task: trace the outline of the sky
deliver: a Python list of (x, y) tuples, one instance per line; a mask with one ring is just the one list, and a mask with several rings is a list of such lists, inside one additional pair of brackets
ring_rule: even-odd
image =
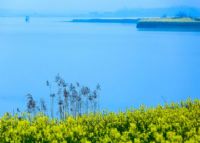
[(46, 12), (74, 12), (87, 11), (85, 12), (94, 11), (113, 11), (126, 8), (158, 8), (163, 7), (180, 6), (199, 7), (200, 9), (200, 0), (0, 0), (0, 9), (7, 10), (14, 10), (14, 11), (18, 10), (22, 11), (27, 10), (25, 11)]

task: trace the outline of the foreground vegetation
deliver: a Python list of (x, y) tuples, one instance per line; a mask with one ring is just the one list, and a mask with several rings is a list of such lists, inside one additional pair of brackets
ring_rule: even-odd
[(25, 114), (20, 113), (13, 116), (7, 113), (0, 120), (0, 139), (1, 143), (8, 142), (29, 142), (27, 143), (36, 142), (46, 142), (44, 143), (53, 142), (84, 142), (82, 143), (91, 142), (100, 142), (104, 143), (111, 142), (117, 143), (122, 142), (133, 142), (137, 143), (142, 142), (164, 142), (162, 143), (172, 142), (176, 143), (180, 142), (189, 142), (191, 143), (200, 142), (200, 100), (187, 100), (186, 102), (182, 102), (178, 104), (173, 103), (169, 105), (161, 106), (154, 108), (146, 108), (142, 106), (138, 109), (132, 109), (125, 112), (114, 113), (110, 112), (97, 113), (88, 115), (84, 115), (75, 117), (68, 117), (62, 120), (52, 119), (48, 117), (43, 114), (38, 114), (37, 116), (31, 117), (31, 115)]
[[(26, 96), (27, 98), (27, 107), (26, 112), (27, 112), (32, 115), (36, 115), (38, 112), (42, 113), (47, 116), (49, 115), (49, 117), (53, 119), (54, 118), (64, 119), (69, 116), (71, 116), (75, 117), (80, 116), (84, 114), (89, 115), (87, 114), (92, 113), (94, 114), (99, 111), (99, 95), (101, 88), (99, 84), (97, 84), (95, 89), (91, 90), (88, 86), (84, 86), (79, 83), (80, 82), (72, 83), (68, 83), (58, 74), (57, 74), (53, 82), (46, 81), (46, 85), (49, 89), (50, 105), (50, 109), (48, 112), (48, 107), (45, 100), (41, 97), (39, 104), (29, 92)], [(55, 108), (56, 110), (57, 108), (57, 113), (60, 115), (55, 116), (54, 113)], [(17, 113), (21, 112), (21, 111), (18, 107), (17, 109)], [(55, 102), (58, 105), (56, 106), (55, 107)], [(56, 101), (57, 98), (57, 102), (54, 101)]]

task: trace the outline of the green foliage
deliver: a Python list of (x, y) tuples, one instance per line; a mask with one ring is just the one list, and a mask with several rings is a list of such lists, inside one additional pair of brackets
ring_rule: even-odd
[(145, 18), (140, 20), (140, 22), (184, 22), (182, 23), (187, 22), (185, 23), (190, 22), (200, 22), (197, 20), (192, 18), (184, 17), (182, 18)]
[(104, 114), (100, 113), (96, 114), (84, 115), (76, 118), (72, 117), (68, 117), (64, 120), (60, 120), (52, 119), (41, 114), (31, 118), (28, 114), (23, 114), (19, 119), (19, 115), (13, 116), (6, 114), (0, 119), (0, 139), (1, 143), (11, 142), (16, 143), (32, 143), (36, 142), (51, 143), (49, 142), (58, 143), (71, 143), (75, 142), (86, 143), (93, 143), (97, 142), (108, 143), (129, 143), (133, 142), (138, 143), (156, 142), (167, 143), (171, 142), (178, 143), (186, 142), (191, 143), (196, 143), (200, 142), (200, 100), (187, 100), (186, 102), (182, 102), (179, 104), (172, 103), (171, 105), (159, 106), (155, 108), (147, 108), (143, 106), (139, 109), (135, 109), (124, 112), (115, 113), (109, 112)]

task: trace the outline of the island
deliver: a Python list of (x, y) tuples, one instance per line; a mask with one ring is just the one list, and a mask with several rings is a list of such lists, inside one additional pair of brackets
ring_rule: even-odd
[(192, 30), (200, 30), (200, 19), (198, 18), (142, 18), (144, 19), (140, 19), (137, 23), (137, 28), (140, 29), (175, 29)]

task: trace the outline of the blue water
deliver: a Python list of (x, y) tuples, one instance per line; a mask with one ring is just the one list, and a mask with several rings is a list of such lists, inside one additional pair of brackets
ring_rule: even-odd
[(159, 104), (164, 104), (164, 99), (168, 102), (174, 101), (175, 102), (189, 98), (200, 98), (200, 32), (156, 31), (138, 31), (133, 24), (80, 23), (72, 23), (60, 22), (67, 19), (61, 18), (31, 18), (29, 23), (25, 23), (23, 18), (0, 18), (0, 115), (7, 111), (11, 112), (18, 107), (23, 110), (25, 109), (25, 94), (32, 93), (34, 97), (39, 100), (43, 96), (47, 101), (49, 98), (49, 93), (45, 83), (47, 79), (52, 81), (58, 72), (68, 82), (79, 82), (84, 85), (94, 88), (97, 83), (100, 83), (102, 87), (100, 104), (102, 109), (107, 109), (113, 111), (124, 110), (130, 107), (138, 107), (141, 103), (150, 106), (155, 106)]

